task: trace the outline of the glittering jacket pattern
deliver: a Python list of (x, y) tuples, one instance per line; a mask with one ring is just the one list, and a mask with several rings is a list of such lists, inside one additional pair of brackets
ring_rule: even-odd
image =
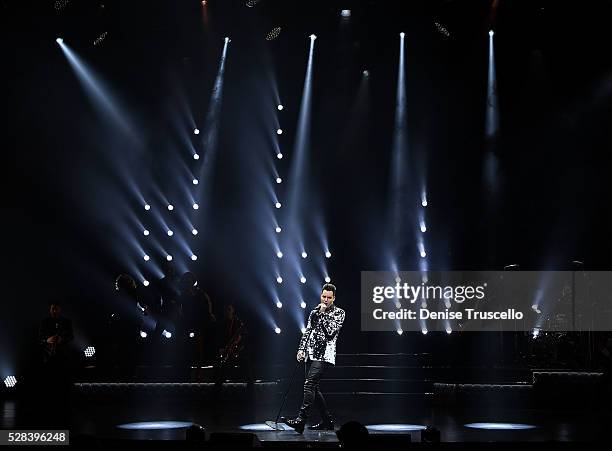
[(322, 361), (335, 364), (337, 338), (345, 317), (345, 311), (333, 304), (323, 313), (319, 313), (318, 308), (310, 312), (306, 329), (303, 334), (297, 351), (303, 351), (306, 356), (306, 361)]

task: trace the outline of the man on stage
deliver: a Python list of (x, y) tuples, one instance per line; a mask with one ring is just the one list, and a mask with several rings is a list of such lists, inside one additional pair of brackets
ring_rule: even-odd
[(312, 430), (334, 430), (333, 418), (328, 409), (324, 398), (319, 387), (320, 380), (328, 366), (335, 364), (337, 338), (345, 317), (345, 311), (334, 305), (336, 287), (331, 284), (325, 284), (322, 288), (320, 303), (309, 315), (307, 326), (298, 347), (297, 360), (305, 362), (305, 377), (303, 402), (298, 415), (295, 419), (287, 419), (283, 422), (302, 434), (313, 403), (315, 403), (321, 415), (321, 422), (308, 428)]

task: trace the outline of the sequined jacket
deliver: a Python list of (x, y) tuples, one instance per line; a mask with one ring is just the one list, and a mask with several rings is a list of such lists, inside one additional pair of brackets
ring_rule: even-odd
[(307, 326), (299, 344), (298, 351), (303, 351), (306, 356), (306, 360), (324, 361), (335, 365), (336, 349), (336, 343), (339, 332), (345, 318), (345, 311), (333, 304), (321, 315), (318, 309), (314, 309), (309, 316)]

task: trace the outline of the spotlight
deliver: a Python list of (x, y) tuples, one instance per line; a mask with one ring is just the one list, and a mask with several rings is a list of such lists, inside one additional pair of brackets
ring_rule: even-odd
[(283, 133), (282, 129), (278, 128), (280, 129), (277, 129), (276, 133), (278, 134), (276, 135), (281, 135)]
[(325, 257), (327, 258), (331, 258), (331, 253), (329, 250), (325, 252)]
[(192, 183), (194, 184), (192, 185), (198, 185), (199, 182), (198, 179), (193, 179)]
[(143, 231), (143, 235), (145, 236), (149, 236), (150, 232), (146, 229), (144, 230)]
[(404, 32), (400, 32), (400, 37), (403, 38), (405, 37), (405, 33)]
[(281, 204), (280, 202), (276, 202), (275, 206), (278, 210), (279, 209), (281, 208)]
[(196, 261), (197, 259), (197, 257), (194, 253), (193, 255), (192, 253), (191, 258), (192, 261)]
[(167, 233), (167, 234), (169, 237), (173, 236), (173, 232), (172, 230), (168, 230)]
[(534, 328), (532, 334), (532, 338), (535, 339), (539, 336), (540, 330), (539, 328)]
[(276, 178), (276, 183), (278, 184), (282, 183), (282, 179), (279, 177)]
[(17, 382), (17, 380), (15, 376), (8, 376), (4, 379), (4, 383), (7, 388), (11, 388), (15, 386)]
[(282, 303), (279, 301), (277, 301), (276, 305), (278, 309), (282, 308)]
[(195, 337), (195, 333), (194, 332), (190, 332), (189, 335), (190, 338), (194, 338)]
[(280, 251), (278, 251), (276, 255), (277, 255), (278, 258), (282, 258), (283, 257), (283, 253)]
[(145, 279), (144, 281), (143, 279), (143, 284), (145, 287), (149, 286), (149, 281)]
[(425, 250), (421, 250), (420, 255), (423, 259), (424, 258), (426, 257), (426, 253)]
[(231, 41), (229, 37), (225, 37), (225, 42), (230, 42)]
[(198, 234), (197, 228), (196, 230), (195, 228), (191, 230), (193, 231), (191, 232), (194, 236)]
[(144, 207), (144, 209), (148, 211), (151, 208), (149, 204), (145, 204)]
[(307, 254), (304, 250), (301, 254), (302, 258), (307, 258)]
[(56, 41), (58, 44), (62, 44), (63, 43), (63, 39), (60, 37), (59, 36), (56, 40)]
[(92, 357), (95, 353), (95, 347), (91, 346), (88, 346), (84, 351), (84, 355), (89, 358), (90, 357)]
[(206, 5), (207, 3), (207, 1), (206, 0), (202, 0), (201, 4), (202, 2), (202, 5)]
[(423, 224), (425, 223), (421, 224), (420, 229), (422, 233), (425, 233), (427, 229), (425, 224)]
[(306, 307), (306, 303), (302, 300), (300, 304), (300, 307), (303, 309), (307, 308)]
[(147, 332), (141, 330), (140, 333), (140, 337), (142, 338), (146, 338), (147, 336)]
[(199, 160), (200, 156), (199, 158), (199, 154), (195, 153), (193, 156), (193, 157), (195, 160)]
[(316, 39), (316, 35), (315, 34), (311, 34), (310, 37), (311, 40), (315, 40)]
[(369, 78), (369, 72), (368, 70), (364, 70), (363, 73), (363, 77), (368, 78)]
[(281, 332), (281, 330), (278, 326), (277, 328), (276, 326), (275, 331), (276, 334), (280, 334)]
[(306, 332), (306, 328), (304, 327), (302, 327), (301, 330), (302, 333), (305, 333)]
[(195, 135), (198, 135), (200, 132), (198, 128), (195, 128), (193, 132)]
[(196, 203), (193, 204), (193, 209), (195, 210), (199, 209), (199, 205)]
[(425, 327), (423, 330), (422, 328), (422, 334), (425, 335), (429, 332), (428, 331)]
[(446, 329), (446, 333), (450, 335), (452, 333), (452, 329), (449, 325)]
[(278, 281), (276, 282), (280, 284), (284, 281), (283, 280), (281, 276), (278, 276), (276, 280)]
[(491, 38), (494, 34), (494, 31), (492, 30), (489, 31), (489, 35)]
[(275, 229), (276, 233), (281, 233), (282, 230), (281, 227), (277, 226)]
[(172, 259), (173, 259), (171, 255), (167, 255), (166, 259), (168, 260), (166, 261), (172, 261)]
[(399, 277), (399, 275), (395, 278), (395, 282), (397, 283), (401, 283), (401, 277)]
[(403, 331), (400, 327), (399, 329), (398, 327), (397, 332), (398, 335), (402, 335), (403, 333)]
[(145, 261), (149, 261), (150, 259), (150, 257), (149, 256), (145, 254), (143, 257), (143, 258)]
[(277, 156), (278, 159), (282, 159), (283, 158), (283, 154), (282, 153), (278, 153)]
[(306, 283), (306, 278), (303, 276), (301, 276), (300, 281), (303, 285), (304, 284)]
[(165, 338), (170, 339), (172, 337), (172, 333), (164, 329), (162, 333), (163, 334)]
[(331, 282), (331, 278), (328, 276), (326, 276), (324, 280), (325, 280), (326, 283), (330, 283)]
[(171, 204), (170, 203), (167, 207), (168, 210), (171, 211), (174, 209), (173, 205)]
[(277, 107), (278, 110), (281, 111), (282, 111), (284, 107), (283, 106), (282, 104), (279, 104)]
[(346, 18), (350, 17), (351, 15), (351, 10), (345, 9), (346, 10), (341, 10), (341, 17)]
[(426, 199), (423, 199), (422, 202), (422, 206), (425, 207), (429, 204), (428, 203)]

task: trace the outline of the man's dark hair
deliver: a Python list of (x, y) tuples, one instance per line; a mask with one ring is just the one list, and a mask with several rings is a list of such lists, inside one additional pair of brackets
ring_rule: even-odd
[(52, 300), (48, 302), (48, 306), (50, 307), (55, 305), (60, 307), (62, 306), (61, 301), (57, 300)]
[(336, 291), (336, 286), (330, 283), (326, 283), (322, 288), (322, 291), (332, 291), (334, 297), (335, 297)]

